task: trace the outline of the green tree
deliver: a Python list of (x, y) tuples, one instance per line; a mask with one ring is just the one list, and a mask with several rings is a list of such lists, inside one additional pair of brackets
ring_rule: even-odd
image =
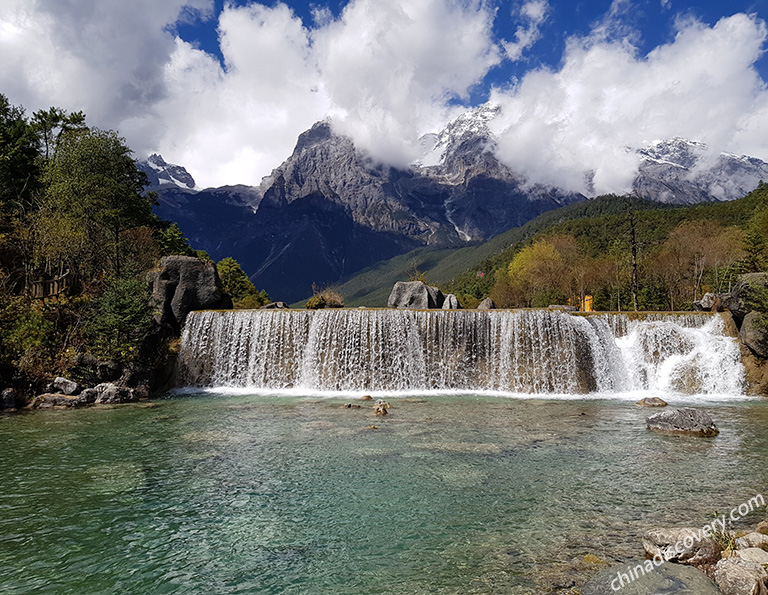
[(265, 291), (258, 292), (237, 261), (230, 257), (226, 257), (217, 264), (217, 268), (224, 290), (232, 296), (233, 302), (235, 308), (257, 308), (270, 302), (269, 298)]
[(134, 359), (138, 353), (138, 348), (152, 327), (151, 314), (146, 285), (138, 280), (129, 278), (123, 279), (114, 277), (110, 279), (103, 294), (92, 301), (90, 311), (86, 323), (86, 333), (95, 354), (106, 358), (122, 361)]
[(197, 256), (196, 251), (191, 248), (189, 244), (188, 239), (184, 236), (177, 223), (174, 222), (164, 229), (159, 232), (160, 251), (163, 256), (176, 255)]
[(12, 106), (4, 95), (0, 94), (0, 216), (7, 218), (12, 215), (20, 215), (30, 209), (33, 195), (39, 186), (40, 174), (38, 158), (39, 140), (33, 128), (26, 120), (23, 108)]
[(122, 276), (122, 254), (121, 233), (129, 229), (145, 225), (153, 225), (157, 222), (152, 212), (155, 196), (145, 194), (144, 189), (148, 182), (145, 174), (137, 169), (136, 163), (124, 141), (113, 131), (95, 129), (85, 130), (78, 129), (68, 131), (60, 137), (55, 155), (49, 163), (46, 176), (48, 183), (47, 199), (48, 207), (84, 226), (94, 248), (104, 256), (111, 271), (118, 278)]

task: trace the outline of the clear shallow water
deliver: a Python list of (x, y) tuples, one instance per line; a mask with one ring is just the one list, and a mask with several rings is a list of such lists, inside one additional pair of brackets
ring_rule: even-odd
[[(619, 561), (641, 554), (640, 534), (657, 524), (699, 525), (768, 489), (766, 465), (768, 401), (751, 400), (699, 402), (711, 412), (722, 432), (715, 440), (662, 436), (645, 430), (644, 417), (653, 411), (633, 406), (627, 399), (561, 400), (432, 395), (422, 398), (391, 398), (392, 415), (376, 418), (365, 401), (361, 410), (346, 410), (341, 399), (209, 393), (134, 406), (0, 416), (3, 464), (0, 470), (0, 591), (4, 593), (549, 593), (589, 575), (578, 563), (588, 553)], [(744, 522), (754, 524), (766, 515), (757, 512)], [(669, 399), (679, 407), (692, 398)]]

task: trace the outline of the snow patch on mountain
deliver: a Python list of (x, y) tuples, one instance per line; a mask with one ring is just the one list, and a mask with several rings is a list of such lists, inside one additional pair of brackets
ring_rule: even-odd
[(500, 113), (501, 106), (493, 104), (485, 104), (477, 108), (467, 111), (453, 120), (440, 133), (427, 133), (420, 138), (421, 152), (421, 157), (411, 165), (415, 168), (423, 168), (436, 167), (444, 165), (452, 152), (464, 141), (469, 139), (484, 138), (488, 143), (488, 151), (496, 147), (493, 135), (487, 124)]
[(138, 166), (148, 177), (150, 183), (150, 187), (161, 188), (169, 185), (188, 190), (202, 190), (196, 184), (194, 179), (184, 167), (177, 165), (167, 163), (160, 154), (152, 154), (145, 160), (138, 162)]

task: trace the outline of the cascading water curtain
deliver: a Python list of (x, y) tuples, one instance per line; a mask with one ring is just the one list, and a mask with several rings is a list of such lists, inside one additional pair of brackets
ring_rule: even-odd
[[(211, 311), (191, 313), (184, 330), (179, 361), (179, 381), (189, 386), (270, 389), (301, 388), (314, 391), (484, 390), (541, 394), (602, 392), (662, 388), (684, 392), (739, 392), (741, 380), (738, 346), (722, 333), (722, 321), (713, 315), (674, 320), (659, 314), (649, 320), (635, 320), (621, 315), (575, 316), (551, 310), (511, 311), (438, 311), (343, 309), (312, 311)], [(721, 364), (715, 367), (711, 352), (715, 349)]]

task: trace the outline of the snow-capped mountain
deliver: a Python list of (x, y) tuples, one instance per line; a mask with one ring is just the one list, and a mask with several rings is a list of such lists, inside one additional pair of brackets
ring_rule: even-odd
[[(488, 124), (501, 112), (498, 106), (485, 105), (459, 116), (440, 132), (422, 137), (423, 155), (407, 169), (397, 169), (377, 164), (356, 148), (352, 140), (335, 132), (331, 121), (320, 122), (299, 136), (293, 153), (255, 188), (241, 186), (199, 190), (184, 168), (167, 164), (160, 156), (152, 156), (144, 168), (159, 194), (158, 216), (176, 221), (196, 248), (206, 250), (217, 260), (230, 255), (239, 261), (257, 287), (266, 289), (275, 300), (295, 301), (310, 294), (312, 283), (329, 284), (373, 264), (421, 246), (456, 247), (471, 241), (482, 241), (555, 208), (587, 198), (580, 194), (533, 183), (498, 160), (495, 154), (496, 142)], [(637, 150), (641, 160), (633, 191), (639, 196), (662, 202), (682, 204), (738, 198), (752, 190), (761, 179), (768, 180), (768, 164), (757, 159), (726, 154), (712, 156), (704, 144), (683, 139), (669, 139)]]
[(768, 180), (768, 163), (756, 158), (726, 153), (713, 154), (706, 144), (678, 137), (654, 142), (650, 146), (637, 150), (642, 159), (633, 187), (634, 194), (653, 201), (675, 204), (695, 204), (701, 202), (731, 200), (743, 197), (755, 188), (760, 180)]
[(196, 185), (195, 181), (184, 167), (167, 163), (160, 154), (152, 154), (146, 160), (138, 161), (137, 167), (147, 175), (150, 183), (150, 189), (156, 189), (161, 188), (167, 185), (171, 185), (188, 190), (201, 190)]

